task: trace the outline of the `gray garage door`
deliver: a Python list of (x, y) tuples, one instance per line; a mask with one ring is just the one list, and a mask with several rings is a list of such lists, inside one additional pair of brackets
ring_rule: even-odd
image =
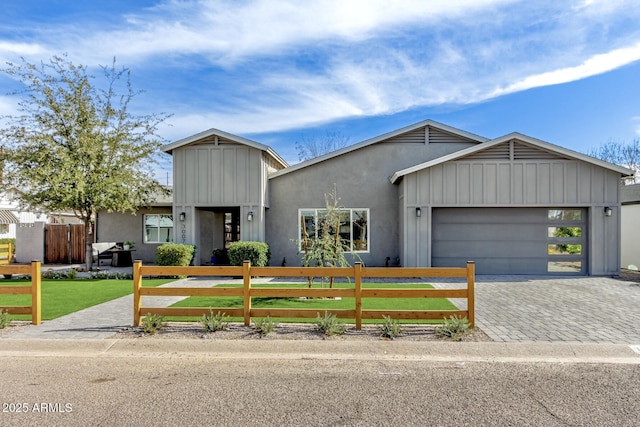
[(475, 261), (477, 274), (586, 274), (586, 210), (578, 208), (549, 209), (545, 208), (434, 208), (433, 213), (432, 266), (464, 266), (468, 260)]

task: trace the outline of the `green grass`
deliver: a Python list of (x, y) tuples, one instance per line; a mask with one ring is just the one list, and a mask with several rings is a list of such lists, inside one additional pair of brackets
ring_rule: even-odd
[[(41, 300), (42, 306), (42, 320), (49, 320), (133, 293), (133, 282), (129, 280), (102, 280), (79, 279), (75, 280), (42, 280)], [(31, 295), (12, 295), (0, 294), (0, 306), (31, 306)], [(173, 281), (169, 279), (145, 279), (143, 282), (144, 286), (157, 286)], [(32, 282), (26, 280), (0, 280), (0, 285), (4, 286), (11, 285), (28, 285)], [(31, 320), (31, 315), (12, 315), (12, 319), (19, 320)]]
[[(362, 298), (362, 306), (364, 310), (457, 310), (457, 307), (446, 298)], [(263, 297), (253, 297), (252, 302), (252, 308), (269, 308), (298, 309), (317, 308), (321, 313), (325, 310), (336, 309), (355, 309), (355, 303), (354, 298), (343, 298), (341, 300), (321, 299), (277, 298)], [(243, 299), (240, 297), (190, 297), (171, 306), (174, 307), (184, 307), (243, 308)], [(412, 284), (408, 285), (384, 283), (363, 284), (363, 288), (434, 288), (427, 284)], [(259, 284), (251, 287), (279, 287), (283, 288), (292, 287), (307, 288), (306, 284), (295, 285), (289, 284)], [(302, 323), (315, 322), (315, 318), (311, 319), (297, 318), (293, 319), (285, 318), (277, 318), (277, 322), (297, 322)], [(443, 323), (439, 320), (401, 320), (401, 323)], [(186, 317), (166, 317), (171, 321), (196, 321), (200, 318)], [(354, 284), (340, 283), (333, 286), (337, 288), (352, 288)], [(362, 323), (382, 323), (384, 320), (367, 320)], [(220, 287), (242, 287), (242, 285), (220, 285)], [(243, 320), (238, 317), (232, 317), (231, 320), (235, 322)], [(349, 318), (340, 320), (349, 322)]]

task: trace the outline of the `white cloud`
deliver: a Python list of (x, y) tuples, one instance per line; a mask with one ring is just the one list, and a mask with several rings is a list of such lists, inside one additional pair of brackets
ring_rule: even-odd
[(504, 88), (495, 91), (491, 96), (497, 96), (543, 86), (565, 83), (604, 73), (634, 62), (640, 60), (640, 42), (631, 46), (614, 50), (603, 54), (598, 54), (589, 58), (579, 65), (560, 69), (530, 76), (516, 82)]

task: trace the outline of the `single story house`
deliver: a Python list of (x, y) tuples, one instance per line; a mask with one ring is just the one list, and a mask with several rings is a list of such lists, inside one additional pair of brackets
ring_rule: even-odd
[[(619, 273), (621, 228), (621, 179), (632, 174), (630, 170), (516, 132), (491, 140), (429, 119), (291, 166), (267, 146), (214, 128), (166, 145), (163, 150), (173, 156), (173, 204), (142, 212), (141, 218), (126, 228), (120, 223), (105, 224), (101, 213), (98, 235), (101, 240), (120, 240), (138, 236), (138, 248), (155, 245), (172, 235), (174, 242), (197, 245), (196, 265), (209, 264), (212, 251), (236, 240), (266, 241), (271, 247), (271, 265), (300, 265), (302, 236), (315, 233), (317, 214), (325, 208), (325, 194), (336, 188), (343, 219), (339, 233), (367, 266), (464, 266), (467, 260), (475, 261), (477, 274), (538, 274), (611, 275)], [(163, 225), (154, 218), (171, 215), (173, 229), (163, 234)], [(139, 255), (151, 254), (144, 248)]]

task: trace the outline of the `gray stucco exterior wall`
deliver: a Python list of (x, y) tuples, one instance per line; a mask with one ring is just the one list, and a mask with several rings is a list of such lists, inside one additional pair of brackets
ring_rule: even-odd
[(139, 259), (146, 263), (151, 263), (155, 262), (157, 247), (163, 243), (144, 243), (144, 214), (172, 214), (172, 207), (163, 207), (147, 208), (139, 210), (136, 215), (129, 213), (121, 213), (101, 211), (97, 214), (96, 242), (120, 242), (131, 241), (135, 243), (135, 250), (132, 254), (132, 259)]
[(369, 226), (370, 252), (359, 254), (366, 266), (384, 266), (388, 256), (392, 264), (401, 256), (399, 242), (400, 224), (398, 218), (398, 187), (390, 183), (389, 178), (395, 171), (475, 145), (475, 143), (459, 138), (458, 142), (431, 143), (396, 140), (389, 140), (338, 156), (305, 168), (270, 178), (270, 207), (266, 212), (266, 242), (270, 245), (272, 253), (271, 265), (280, 265), (285, 258), (288, 266), (300, 265), (301, 256), (295, 241), (298, 237), (298, 209), (309, 208), (325, 208), (324, 194), (332, 191), (335, 183), (341, 207), (350, 208), (368, 208), (370, 213)]

